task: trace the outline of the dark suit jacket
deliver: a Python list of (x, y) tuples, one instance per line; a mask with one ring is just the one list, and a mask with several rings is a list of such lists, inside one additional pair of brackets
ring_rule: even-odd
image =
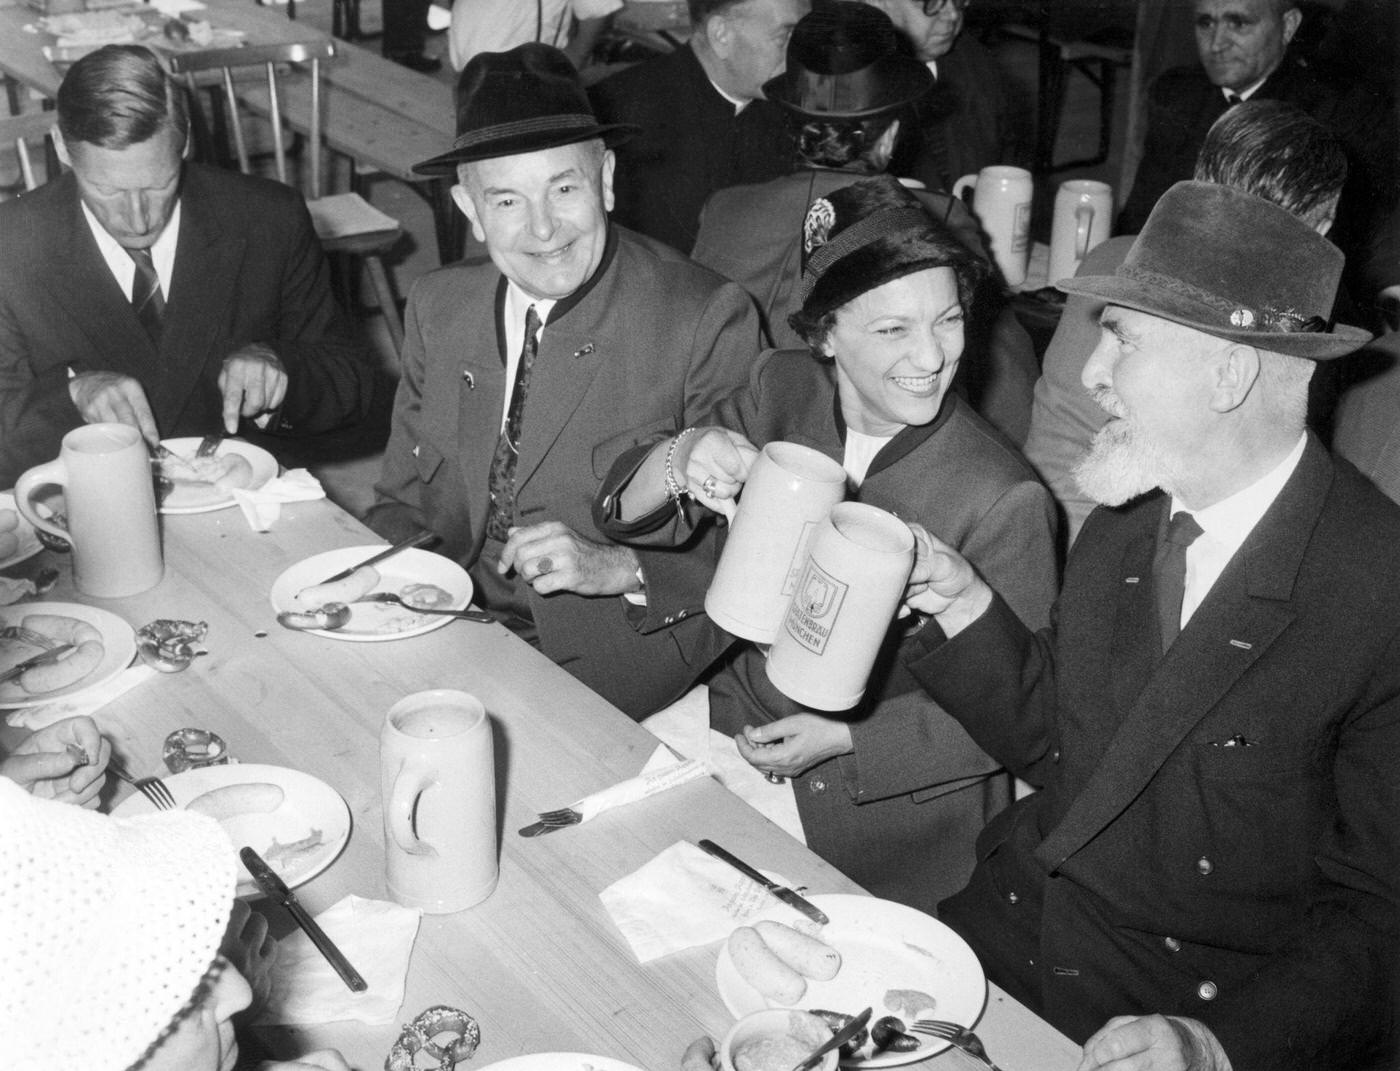
[[(757, 301), (770, 342), (778, 349), (806, 347), (786, 317), (799, 307), (802, 224), (811, 201), (868, 176), (848, 171), (806, 168), (764, 183), (716, 191), (705, 204), (692, 258), (744, 286)], [(958, 377), (959, 388), (972, 402), (975, 409), (1018, 447), (1024, 442), (1029, 428), (1032, 394), (1040, 370), (1029, 336), (990, 281), (979, 290), (968, 329), (968, 343)], [(939, 190), (917, 189), (913, 191), (933, 217), (946, 224), (961, 243), (985, 260), (990, 260), (975, 220), (962, 202)]]
[(1003, 75), (993, 55), (971, 33), (963, 31), (947, 54), (937, 59), (937, 84), (930, 95), (916, 104), (912, 123), (901, 137), (890, 171), (916, 178), (932, 189), (951, 189), (960, 177), (976, 173), (988, 165), (1022, 163), (1023, 149)]
[[(587, 539), (603, 540), (591, 521), (594, 492), (616, 456), (640, 441), (648, 442), (694, 422), (743, 381), (759, 347), (758, 317), (746, 293), (663, 246), (613, 226), (602, 264), (581, 293), (555, 307), (541, 337), (529, 387), (517, 471), (517, 524), (560, 521)], [(499, 331), (506, 281), (493, 264), (453, 265), (421, 277), (409, 295), (402, 372), (377, 500), (366, 521), (390, 540), (426, 528), (444, 538), (440, 551), (467, 566), (479, 588), (495, 588), (494, 561), (481, 560), (489, 502), (489, 471), (501, 424), (506, 381)], [(696, 675), (687, 645), (696, 629), (666, 627), (699, 608), (685, 555), (669, 551), (643, 557), (648, 595), (647, 623), (634, 630), (622, 597), (588, 598), (567, 592), (541, 597), (524, 582), (515, 585), (542, 652), (633, 716), (643, 717), (684, 692)], [(666, 585), (673, 566), (680, 571), (677, 585), (691, 601), (674, 604)]]
[[(959, 888), (971, 871), (974, 839), (986, 820), (987, 778), (999, 769), (956, 722), (920, 691), (896, 655), (917, 622), (911, 618), (892, 622), (864, 699), (854, 710), (828, 716), (850, 721), (855, 752), (824, 761), (792, 780), (807, 845), (873, 893), (932, 913), (941, 897)], [(993, 581), (1032, 628), (1044, 624), (1057, 587), (1053, 503), (1026, 463), (957, 397), (950, 395), (932, 424), (904, 429), (873, 460), (862, 484), (847, 496), (922, 524), (968, 556)], [(750, 382), (702, 422), (740, 431), (758, 447), (779, 440), (808, 446), (841, 462), (846, 431), (840, 415), (834, 364), (816, 361), (806, 350), (769, 352), (760, 361)], [(801, 712), (802, 708), (770, 684), (764, 670), (765, 652), (712, 626), (722, 647), (737, 644), (725, 666), (710, 679), (711, 726), (726, 734)], [(648, 517), (609, 529), (624, 537), (676, 519), (669, 504)], [(605, 496), (620, 487), (646, 452), (638, 450), (623, 457), (602, 489)], [(691, 535), (667, 526), (664, 539)], [(1008, 801), (995, 792), (998, 807)]]
[(751, 101), (736, 117), (733, 104), (720, 95), (710, 82), (691, 48), (685, 47), (646, 60), (597, 82), (589, 93), (601, 122), (636, 124), (641, 133), (617, 148), (614, 220), (688, 253), (695, 242), (701, 208), (709, 194), (727, 186), (765, 181), (792, 170), (793, 154), (780, 109), (766, 100)]
[(967, 890), (944, 904), (941, 916), (973, 942), (990, 974), (1075, 1039), (1083, 1040), (1113, 1015), (1158, 1012), (1199, 1018), (1215, 1031), (1237, 1071), (1372, 1067), (1354, 1049), (1380, 1033), (1392, 1043), (1400, 899), (1400, 510), (1311, 437), (1298, 468), (1163, 657), (1149, 576), (1166, 502), (1160, 494), (1090, 516), (1071, 555), (1053, 629), (1032, 636), (1000, 602), (950, 642), (930, 628), (910, 669), (987, 751), (1044, 788), (998, 816), (980, 839), (978, 869)]
[[(1328, 236), (1349, 255), (1349, 271), (1358, 271), (1370, 290), (1400, 282), (1400, 242), (1368, 249), (1374, 231), (1388, 222), (1397, 201), (1397, 169), (1400, 165), (1400, 135), (1394, 110), (1362, 85), (1338, 86), (1288, 58), (1250, 98), (1289, 101), (1320, 121), (1345, 144), (1350, 168), (1337, 221)], [(1176, 182), (1191, 179), (1197, 155), (1210, 126), (1227, 108), (1221, 89), (1211, 84), (1199, 64), (1171, 69), (1159, 76), (1149, 90), (1146, 135), (1142, 159), (1131, 191), (1119, 215), (1117, 233), (1138, 234), (1160, 196)]]
[(225, 356), (248, 342), (265, 342), (276, 352), (290, 375), (286, 399), (266, 437), (245, 421), (244, 434), (281, 454), (292, 437), (312, 436), (354, 423), (366, 415), (371, 399), (372, 369), (362, 341), (332, 297), (326, 262), (301, 196), (282, 184), (186, 163), (181, 194), (181, 224), (159, 351), (145, 334), (100, 253), (82, 213), (74, 177), (69, 173), (18, 199), (0, 205), (0, 485), (9, 486), (23, 470), (57, 455), (62, 435), (83, 422), (69, 396), (67, 371), (107, 370), (132, 376), (142, 382), (162, 436), (200, 435), (222, 431), (218, 376)]

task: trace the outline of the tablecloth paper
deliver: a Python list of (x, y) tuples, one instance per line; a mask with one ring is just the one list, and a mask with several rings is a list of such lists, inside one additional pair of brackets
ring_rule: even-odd
[(41, 729), (60, 720), (82, 715), (91, 715), (123, 694), (156, 674), (157, 670), (142, 663), (128, 668), (110, 680), (71, 698), (59, 700), (52, 703), (12, 710), (5, 717), (10, 726), (35, 730)]
[(382, 1026), (395, 1022), (404, 999), (407, 971), (422, 912), (390, 902), (362, 898), (351, 894), (315, 917), (317, 922), (369, 985), (361, 994), (352, 992), (301, 930), (280, 941), (273, 965), (271, 995), (257, 1022), (265, 1024), (300, 1025), (350, 1021)]
[(273, 478), (256, 490), (234, 489), (232, 494), (249, 525), (256, 532), (267, 532), (280, 517), (282, 503), (323, 499), (325, 492), (320, 482), (305, 469), (293, 469)]
[[(791, 924), (806, 917), (770, 895), (764, 887), (687, 841), (672, 845), (636, 871), (612, 884), (598, 895), (641, 964), (689, 948), (705, 945), (725, 938), (736, 928), (764, 918)], [(779, 875), (774, 880), (787, 884)]]

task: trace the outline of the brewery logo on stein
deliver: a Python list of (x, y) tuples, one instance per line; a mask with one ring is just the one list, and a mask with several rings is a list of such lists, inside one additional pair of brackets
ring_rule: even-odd
[(813, 534), (818, 526), (818, 522), (808, 522), (803, 524), (802, 530), (795, 544), (792, 557), (781, 590), (781, 596), (791, 596), (797, 589), (803, 567), (807, 562), (809, 544)]
[(850, 585), (835, 578), (809, 559), (785, 621), (785, 629), (799, 644), (818, 655), (824, 652)]

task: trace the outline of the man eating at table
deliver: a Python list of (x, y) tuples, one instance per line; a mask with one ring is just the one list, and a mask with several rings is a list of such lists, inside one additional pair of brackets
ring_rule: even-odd
[(480, 53), (464, 68), (458, 86), (458, 132), (453, 149), (414, 168), (425, 175), (454, 175), (453, 197), (490, 255), (490, 263), (455, 264), (421, 278), (409, 296), (402, 373), (377, 500), (366, 521), (391, 541), (427, 528), (444, 538), (440, 550), (470, 568), (478, 604), (633, 717), (643, 717), (675, 698), (691, 683), (705, 631), (693, 616), (693, 556), (666, 551), (636, 551), (609, 542), (592, 524), (592, 493), (618, 454), (675, 427), (684, 427), (744, 381), (761, 344), (757, 313), (746, 293), (668, 248), (610, 223), (615, 161), (611, 146), (631, 135), (631, 127), (598, 123), (574, 69), (558, 49), (530, 42), (505, 53)]
[(113, 44), (75, 62), (58, 90), (56, 146), (69, 172), (27, 195), (0, 205), (0, 487), (9, 487), (23, 470), (57, 455), (63, 434), (84, 423), (115, 421), (136, 426), (153, 446), (162, 435), (242, 434), (284, 457), (292, 443), (355, 424), (369, 411), (372, 372), (364, 346), (332, 296), (326, 262), (301, 196), (285, 185), (187, 162), (189, 124), (183, 88), (169, 78), (155, 54), (142, 46)]
[(1368, 333), (1327, 323), (1344, 257), (1335, 247), (1287, 210), (1223, 185), (1178, 183), (1162, 199), (1116, 273), (1062, 281), (1059, 288), (1109, 303), (1081, 381), (1113, 418), (1095, 437), (1077, 478), (1099, 503), (1074, 544), (1052, 628), (1031, 635), (958, 554), (922, 532), (910, 606), (930, 615), (908, 667), (989, 753), (1041, 788), (992, 820), (978, 843), (979, 864), (967, 888), (940, 904), (940, 916), (972, 942), (991, 978), (1085, 1046), (1082, 1068), (1288, 1071), (1395, 1067), (1400, 913), (1400, 510), (1305, 429), (1307, 388), (1315, 363), (1358, 350)]

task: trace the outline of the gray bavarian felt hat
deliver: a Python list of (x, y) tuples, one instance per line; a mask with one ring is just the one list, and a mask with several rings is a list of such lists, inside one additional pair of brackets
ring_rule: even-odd
[(899, 50), (894, 24), (884, 12), (857, 0), (830, 0), (803, 17), (794, 28), (787, 46), (785, 72), (763, 85), (765, 97), (786, 110), (808, 119), (838, 118), (865, 119), (891, 113), (928, 95), (936, 82), (927, 66)]
[(1054, 284), (1065, 293), (1082, 295), (1154, 315), (1223, 339), (1245, 343), (1267, 351), (1314, 360), (1329, 360), (1354, 352), (1374, 337), (1367, 331), (1344, 325), (1328, 326), (1345, 257), (1339, 249), (1287, 210), (1257, 197), (1226, 186), (1190, 181), (1177, 183), (1161, 197), (1122, 264), (1111, 276), (1086, 276), (1060, 280)]
[(456, 89), (457, 133), (452, 150), (413, 166), (413, 172), (425, 175), (452, 175), (460, 163), (522, 154), (599, 138), (610, 148), (636, 134), (636, 126), (599, 123), (577, 73), (563, 51), (531, 41), (506, 52), (476, 54), (462, 71)]

